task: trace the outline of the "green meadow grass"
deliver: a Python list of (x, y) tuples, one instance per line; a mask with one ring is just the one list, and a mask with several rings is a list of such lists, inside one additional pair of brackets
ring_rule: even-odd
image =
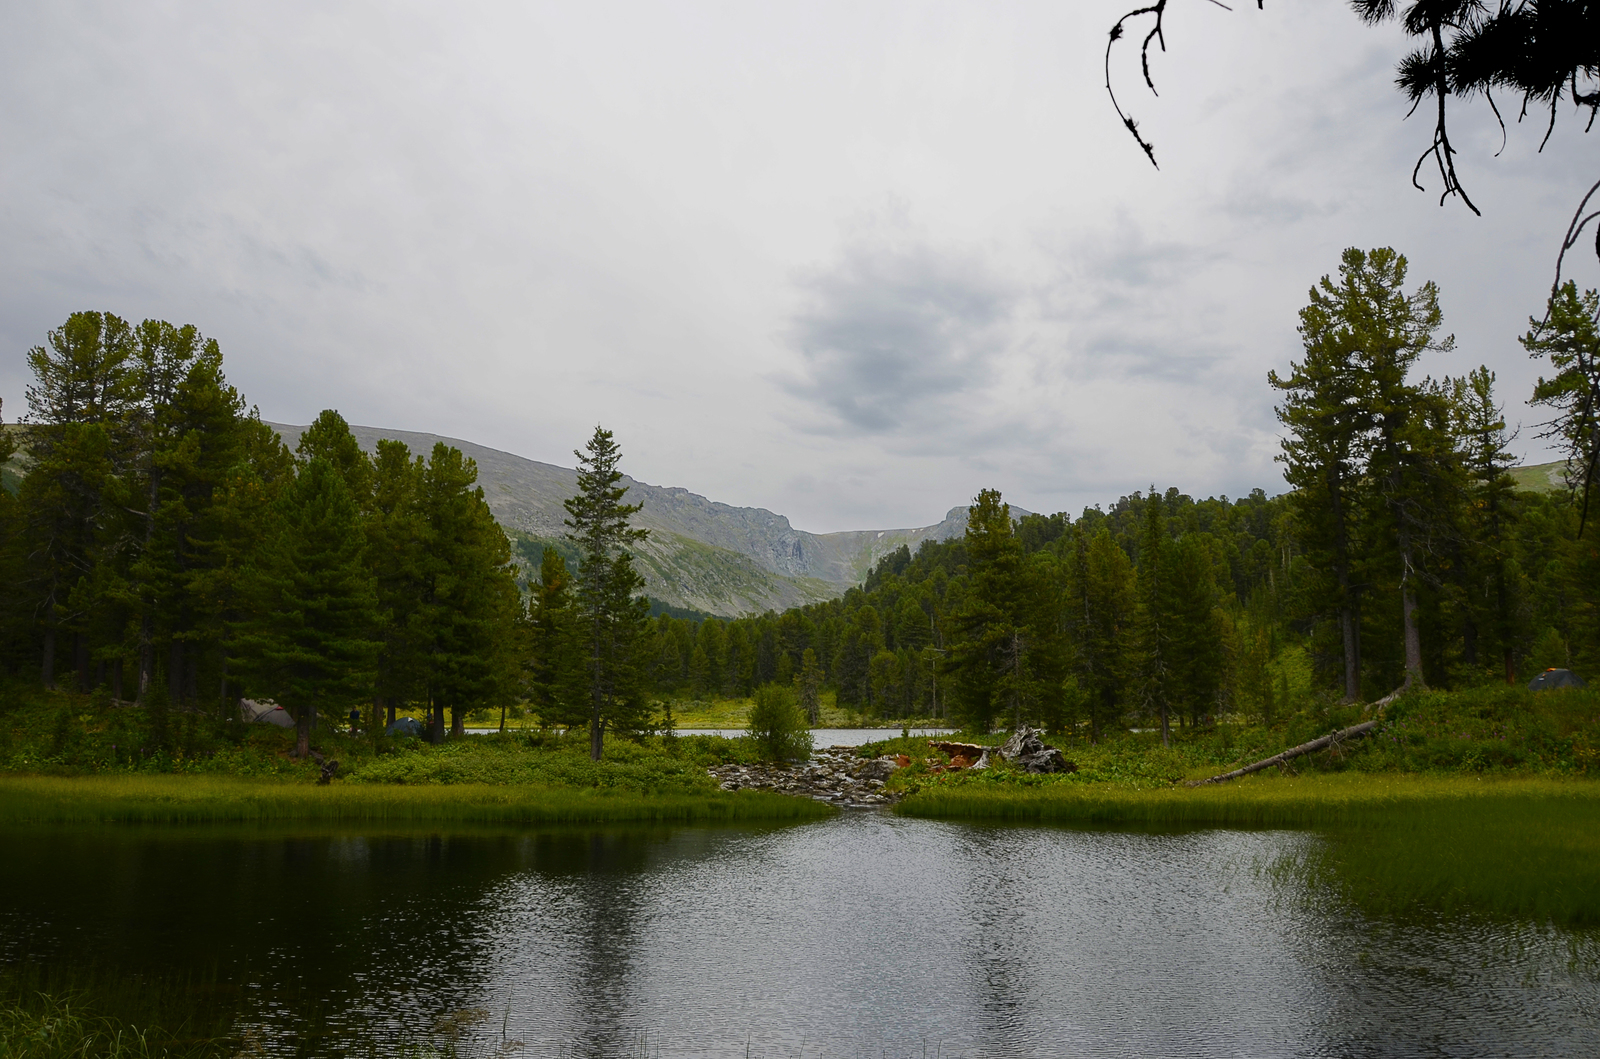
[(706, 823), (816, 819), (835, 811), (814, 801), (761, 792), (655, 794), (545, 786), (466, 783), (417, 786), (336, 784), (325, 786), (226, 776), (123, 775), (83, 777), (0, 776), (0, 823), (30, 825), (93, 823), (202, 824), (212, 823), (517, 824)]
[(1391, 915), (1422, 908), (1448, 916), (1466, 913), (1569, 926), (1600, 926), (1600, 800), (1593, 798), (1510, 794), (1473, 800), (1420, 801), (1400, 807), (1379, 823), (1329, 830), (1326, 841), (1297, 866), (1303, 878), (1314, 884), (1322, 883), (1368, 914)]
[(897, 805), (896, 812), (913, 817), (1043, 823), (1182, 827), (1203, 826), (1313, 828), (1377, 822), (1398, 809), (1425, 805), (1454, 805), (1466, 810), (1496, 801), (1570, 801), (1600, 809), (1600, 781), (1521, 776), (1488, 778), (1475, 776), (1370, 773), (1349, 772), (1285, 777), (1267, 775), (1201, 788), (1161, 785), (1142, 787), (1107, 784), (1055, 784), (1036, 786), (969, 783), (925, 786)]

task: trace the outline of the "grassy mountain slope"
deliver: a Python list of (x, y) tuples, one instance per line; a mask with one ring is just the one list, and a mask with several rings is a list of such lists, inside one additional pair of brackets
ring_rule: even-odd
[(1549, 492), (1567, 489), (1564, 476), (1566, 465), (1565, 460), (1544, 464), (1521, 466), (1512, 469), (1511, 474), (1516, 483), (1517, 488), (1532, 492)]
[[(739, 507), (715, 502), (682, 488), (660, 487), (625, 477), (628, 501), (644, 505), (635, 523), (651, 531), (651, 537), (637, 554), (649, 595), (668, 604), (726, 616), (794, 606), (836, 596), (861, 581), (878, 558), (905, 543), (915, 549), (922, 539), (958, 536), (965, 530), (966, 507), (953, 509), (942, 523), (921, 528), (815, 534), (793, 528), (786, 517), (764, 509)], [(427, 454), (437, 441), (452, 445), (477, 462), (480, 482), (494, 515), (514, 538), (521, 561), (535, 568), (543, 545), (560, 541), (564, 534), (562, 501), (576, 492), (576, 472), (465, 441), (424, 433), (352, 425), (351, 431), (369, 452), (381, 437), (402, 441), (415, 453)], [(292, 448), (304, 427), (272, 423)]]

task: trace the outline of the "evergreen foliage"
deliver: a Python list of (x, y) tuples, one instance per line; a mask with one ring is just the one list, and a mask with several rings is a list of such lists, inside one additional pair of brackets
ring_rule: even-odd
[(578, 460), (577, 495), (565, 501), (569, 537), (582, 553), (576, 581), (576, 604), (585, 644), (591, 754), (595, 761), (602, 759), (604, 729), (627, 732), (643, 730), (649, 720), (642, 679), (640, 635), (648, 616), (649, 602), (642, 596), (643, 578), (634, 570), (628, 546), (644, 541), (648, 532), (630, 527), (629, 520), (641, 508), (622, 503), (627, 487), (618, 485), (623, 475), (616, 469), (622, 455), (612, 433), (598, 426), (584, 449), (573, 451)]
[(319, 455), (305, 464), (276, 506), (275, 531), (263, 547), (247, 576), (250, 616), (242, 624), (235, 644), (251, 685), (292, 712), (298, 724), (298, 754), (305, 756), (318, 709), (336, 715), (369, 694), (381, 643), (369, 638), (378, 625), (376, 590), (364, 560), (364, 542), (355, 502), (334, 465)]

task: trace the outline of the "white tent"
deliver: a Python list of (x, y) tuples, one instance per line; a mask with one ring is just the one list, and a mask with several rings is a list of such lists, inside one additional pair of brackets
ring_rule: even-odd
[(263, 723), (288, 728), (295, 727), (295, 721), (288, 712), (271, 700), (252, 700), (241, 698), (240, 703), (241, 719), (247, 722)]

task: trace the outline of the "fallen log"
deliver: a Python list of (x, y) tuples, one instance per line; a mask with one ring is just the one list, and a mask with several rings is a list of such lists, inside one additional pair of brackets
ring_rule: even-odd
[(1250, 764), (1238, 769), (1202, 780), (1188, 781), (1184, 786), (1193, 787), (1224, 782), (1272, 767), (1282, 765), (1296, 757), (1334, 746), (1346, 740), (1360, 737), (1369, 733), (1381, 723), (1381, 719), (1373, 719), (1338, 731), (1284, 751), (1272, 757)]
[(976, 760), (985, 752), (998, 750), (998, 747), (977, 744), (934, 740), (928, 740), (930, 747), (941, 751), (952, 757), (960, 756), (972, 760)]

